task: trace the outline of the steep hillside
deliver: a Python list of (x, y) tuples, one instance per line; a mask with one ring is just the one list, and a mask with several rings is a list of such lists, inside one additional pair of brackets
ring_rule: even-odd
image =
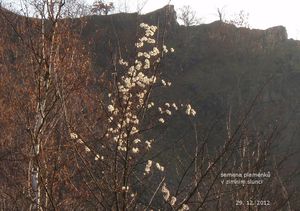
[[(145, 22), (160, 26), (160, 42), (164, 41), (167, 45), (175, 48), (175, 54), (167, 58), (163, 65), (163, 74), (172, 81), (174, 86), (164, 94), (159, 94), (160, 98), (178, 99), (183, 102), (191, 102), (196, 105), (199, 112), (199, 120), (205, 127), (209, 127), (209, 122), (216, 118), (226, 119), (229, 112), (238, 120), (262, 87), (265, 86), (256, 103), (260, 120), (255, 120), (256, 128), (266, 129), (259, 124), (267, 125), (274, 121), (279, 121), (283, 124), (293, 116), (289, 126), (290, 130), (297, 131), (297, 121), (299, 92), (297, 91), (300, 87), (297, 82), (300, 69), (300, 42), (295, 40), (287, 39), (287, 32), (283, 26), (272, 27), (266, 30), (260, 30), (244, 28), (238, 28), (232, 25), (217, 21), (209, 24), (187, 27), (178, 25), (176, 21), (176, 13), (172, 7), (167, 7), (152, 13), (141, 16), (134, 14), (118, 14), (105, 17), (101, 16), (92, 16), (85, 19), (87, 23), (82, 32), (82, 39), (88, 45), (91, 52), (94, 71), (99, 74), (110, 69), (114, 56), (120, 52), (126, 59), (131, 57), (134, 51), (133, 44), (137, 36), (137, 25), (141, 22)], [(225, 122), (220, 120), (220, 128), (224, 128)], [(287, 134), (283, 136), (291, 141)]]
[[(226, 141), (228, 133), (228, 122), (230, 118), (230, 127), (233, 132), (253, 104), (253, 106), (244, 127), (251, 139), (268, 139), (270, 132), (277, 127), (278, 134), (274, 135), (277, 145), (273, 152), (279, 156), (284, 156), (286, 152), (296, 151), (300, 149), (299, 139), (300, 111), (300, 82), (300, 41), (288, 39), (286, 30), (282, 25), (263, 30), (240, 28), (217, 21), (209, 24), (187, 27), (178, 25), (176, 21), (176, 13), (172, 7), (167, 7), (155, 12), (141, 16), (134, 14), (119, 14), (106, 17), (93, 16), (86, 19), (88, 25), (83, 30), (82, 39), (89, 44), (93, 56), (92, 61), (95, 71), (100, 74), (104, 70), (112, 69), (111, 63), (114, 54), (118, 54), (119, 50), (126, 59), (132, 58), (132, 47), (137, 35), (137, 27), (140, 22), (144, 22), (160, 26), (159, 39), (175, 49), (175, 53), (166, 59), (162, 66), (164, 76), (172, 82), (173, 86), (168, 90), (159, 90), (155, 95), (159, 99), (171, 102), (190, 103), (195, 106), (197, 113), (199, 141), (208, 140), (208, 145), (213, 149)], [(170, 168), (169, 175), (175, 183), (177, 157), (173, 155), (179, 154), (194, 153), (195, 139), (195, 134), (189, 119), (182, 115), (177, 115), (169, 126), (168, 132), (163, 136), (157, 150), (163, 146), (170, 150), (160, 159), (166, 161), (166, 156)], [(285, 169), (299, 168), (299, 164), (294, 160), (299, 160), (299, 155), (295, 155)], [(294, 177), (298, 184), (300, 180)]]
[[(176, 21), (176, 13), (172, 7), (166, 7), (152, 13), (141, 16), (134, 14), (119, 14), (106, 17), (93, 16), (86, 18), (87, 25), (83, 30), (82, 38), (85, 42), (90, 44), (90, 48), (93, 53), (92, 61), (94, 65), (94, 71), (99, 74), (106, 70), (112, 69), (111, 63), (114, 54), (119, 54), (119, 49), (126, 59), (131, 58), (134, 49), (133, 44), (137, 36), (137, 26), (141, 21), (159, 26), (159, 40), (175, 48), (175, 53), (164, 61), (162, 67), (164, 76), (172, 81), (172, 86), (168, 91), (160, 90), (155, 95), (159, 99), (193, 104), (196, 108), (198, 113), (198, 122), (199, 142), (208, 138), (208, 145), (213, 149), (226, 141), (228, 132), (228, 121), (230, 121), (230, 127), (233, 132), (241, 120), (251, 110), (244, 127), (252, 139), (268, 139), (270, 131), (277, 127), (278, 134), (274, 135), (278, 145), (273, 149), (279, 156), (284, 153), (299, 150), (300, 100), (300, 41), (288, 39), (286, 29), (282, 26), (277, 26), (264, 30), (241, 28), (218, 21), (208, 24), (187, 27), (178, 25)], [(195, 138), (191, 122), (183, 115), (175, 116), (173, 122), (169, 126), (168, 132), (163, 138), (161, 144), (167, 148), (174, 144), (173, 150), (167, 155), (170, 167), (175, 161), (174, 154), (185, 154), (187, 150), (181, 147), (182, 142), (192, 154), (194, 149)], [(291, 161), (287, 168), (298, 166), (297, 162)], [(178, 138), (184, 136), (183, 140), (178, 142)], [(299, 159), (299, 154), (292, 159)], [(170, 175), (176, 174), (174, 169)]]

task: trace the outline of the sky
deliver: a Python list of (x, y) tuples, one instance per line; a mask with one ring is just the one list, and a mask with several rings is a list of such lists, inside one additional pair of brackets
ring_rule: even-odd
[[(116, 0), (114, 4), (124, 5), (125, 1), (128, 8), (132, 11), (137, 10), (136, 2), (147, 2), (142, 11), (142, 13), (146, 13), (162, 7), (170, 2), (170, 4), (174, 5), (176, 10), (185, 5), (190, 5), (195, 10), (198, 17), (201, 18), (201, 22), (206, 23), (212, 22), (218, 19), (217, 9), (220, 8), (227, 19), (228, 17), (229, 19), (242, 10), (249, 14), (248, 21), (250, 28), (265, 29), (275, 26), (282, 25), (287, 28), (289, 38), (298, 39), (300, 40), (300, 0), (247, 0), (249, 1), (241, 0), (147, 0)], [(94, 0), (87, 0), (91, 3)]]

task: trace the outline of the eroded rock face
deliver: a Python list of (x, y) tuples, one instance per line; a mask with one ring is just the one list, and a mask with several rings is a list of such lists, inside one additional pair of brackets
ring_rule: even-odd
[(144, 16), (149, 16), (154, 15), (159, 16), (162, 20), (166, 18), (167, 18), (169, 23), (177, 25), (177, 17), (176, 12), (174, 8), (174, 5), (166, 5), (166, 6), (162, 8), (149, 13)]
[(288, 39), (288, 37), (286, 29), (284, 26), (276, 26), (274, 27), (268, 28), (265, 32), (266, 39), (270, 42), (275, 43), (284, 41)]

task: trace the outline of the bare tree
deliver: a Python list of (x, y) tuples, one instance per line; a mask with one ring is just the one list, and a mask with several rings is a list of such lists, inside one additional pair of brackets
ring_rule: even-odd
[(219, 21), (223, 22), (224, 17), (222, 16), (224, 16), (223, 11), (224, 8), (220, 9), (221, 8), (217, 8), (217, 10)]
[(242, 27), (249, 28), (249, 13), (247, 13), (243, 10), (242, 9), (239, 13), (235, 14), (234, 15), (233, 17), (228, 20), (225, 20), (226, 23), (232, 24), (238, 27)]
[[(7, 63), (7, 67), (18, 70), (18, 73), (23, 75), (21, 82), (28, 85), (24, 87), (21, 95), (24, 99), (29, 97), (33, 100), (25, 101), (21, 98), (15, 100), (16, 106), (12, 107), (24, 120), (19, 120), (23, 127), (15, 128), (17, 133), (20, 130), (24, 132), (24, 138), (19, 138), (18, 142), (22, 143), (25, 151), (23, 153), (25, 159), (20, 162), (20, 167), (28, 176), (22, 175), (18, 178), (19, 184), (19, 188), (15, 189), (15, 193), (21, 193), (25, 196), (21, 198), (25, 210), (29, 202), (31, 210), (50, 209), (56, 209), (60, 199), (52, 190), (62, 188), (61, 184), (65, 182), (58, 179), (56, 175), (67, 174), (67, 172), (60, 172), (55, 165), (68, 166), (62, 163), (62, 159), (65, 155), (61, 151), (63, 144), (60, 138), (55, 138), (58, 130), (62, 138), (64, 133), (69, 134), (70, 122), (71, 115), (68, 112), (69, 97), (71, 96), (72, 90), (77, 89), (81, 84), (80, 80), (84, 80), (84, 75), (78, 76), (75, 72), (84, 72), (89, 68), (88, 63), (88, 58), (83, 59), (83, 55), (87, 55), (78, 41), (78, 37), (70, 29), (74, 30), (71, 23), (62, 20), (64, 5), (64, 1), (47, 2), (49, 1), (35, 1), (33, 7), (40, 18), (36, 19), (24, 16), (23, 17), (1, 10), (1, 21), (5, 24), (8, 34), (11, 30), (17, 39), (3, 45), (4, 50), (9, 50), (16, 46), (15, 51), (18, 59), (22, 65), (18, 65), (15, 63)], [(58, 149), (55, 153), (51, 152), (54, 148)], [(4, 60), (7, 56), (2, 54)], [(6, 35), (0, 38), (6, 38)], [(66, 125), (61, 128), (60, 125)], [(25, 165), (28, 170), (24, 169)]]
[(196, 15), (196, 11), (195, 11), (190, 7), (192, 6), (186, 5), (179, 9), (180, 11), (178, 19), (182, 21), (185, 26), (187, 26), (196, 25), (200, 23), (199, 17), (198, 19)]
[(92, 7), (91, 12), (95, 14), (102, 15), (102, 14), (104, 15), (108, 15), (108, 13), (113, 11), (114, 9), (114, 4), (112, 2), (108, 3), (105, 3), (101, 0), (97, 0), (93, 3)]

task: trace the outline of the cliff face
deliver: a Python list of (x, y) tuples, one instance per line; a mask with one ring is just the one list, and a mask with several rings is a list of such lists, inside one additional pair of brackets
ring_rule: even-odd
[[(121, 14), (104, 17), (96, 16), (86, 18), (87, 26), (83, 30), (82, 38), (85, 43), (89, 43), (93, 58), (94, 70), (99, 73), (111, 68), (110, 63), (112, 59), (109, 55), (116, 53), (119, 45), (123, 56), (127, 59), (133, 56), (133, 44), (137, 37), (137, 23), (144, 22), (159, 26), (159, 40), (176, 49), (176, 53), (165, 60), (163, 66), (163, 75), (172, 80), (174, 85), (169, 91), (165, 91), (160, 97), (183, 102), (190, 102), (197, 107), (200, 122), (204, 131), (211, 127), (210, 122), (219, 117), (215, 132), (211, 138), (211, 144), (224, 140), (226, 120), (230, 111), (236, 124), (245, 110), (264, 85), (264, 88), (257, 101), (251, 125), (263, 134), (267, 126), (273, 122), (280, 121), (283, 125), (293, 115), (293, 119), (281, 138), (286, 145), (296, 139), (288, 135), (298, 131), (299, 121), (297, 117), (299, 113), (300, 85), (298, 81), (300, 74), (300, 52), (299, 41), (288, 40), (286, 30), (282, 25), (263, 30), (243, 28), (238, 28), (232, 25), (217, 21), (209, 24), (187, 27), (178, 25), (176, 21), (176, 13), (173, 7), (169, 6), (148, 14), (140, 16), (136, 14)], [(178, 124), (177, 129), (172, 132), (174, 136), (167, 139), (178, 136), (185, 126)], [(186, 143), (189, 144), (189, 137)]]
[[(169, 46), (176, 48), (176, 53), (165, 60), (162, 66), (164, 75), (173, 81), (174, 86), (161, 98), (177, 99), (183, 102), (190, 102), (196, 105), (199, 115), (199, 121), (206, 127), (211, 120), (217, 116), (221, 118), (219, 127), (223, 129), (226, 113), (233, 109), (237, 120), (241, 113), (256, 94), (261, 86), (267, 84), (258, 103), (263, 111), (259, 120), (255, 120), (255, 124), (261, 124), (280, 118), (285, 121), (291, 113), (291, 108), (298, 115), (298, 103), (300, 86), (298, 82), (300, 75), (300, 51), (299, 42), (287, 39), (286, 29), (282, 26), (278, 26), (263, 30), (240, 28), (218, 21), (209, 24), (187, 27), (178, 25), (176, 21), (176, 13), (173, 6), (167, 6), (161, 9), (144, 15), (133, 14), (117, 14), (106, 16), (91, 16), (80, 19), (68, 19), (63, 21), (70, 22), (74, 27), (74, 34), (78, 34), (82, 43), (89, 53), (93, 70), (90, 77), (97, 78), (106, 70), (113, 70), (113, 62), (120, 52), (125, 59), (134, 58), (134, 43), (138, 36), (138, 24), (144, 22), (159, 26), (158, 43), (164, 42)], [(14, 30), (22, 28), (25, 22), (39, 22), (35, 19), (26, 19), (4, 10), (6, 15), (2, 17), (2, 27), (9, 33), (1, 35), (3, 43), (10, 43), (15, 47), (9, 50), (2, 48), (2, 64), (4, 63), (3, 58), (8, 56), (8, 62), (17, 63), (22, 61), (16, 43), (20, 41)], [(290, 132), (297, 129), (298, 120), (294, 121), (289, 128)], [(217, 142), (222, 140), (222, 131), (213, 139)], [(99, 91), (97, 84), (90, 85), (93, 90)], [(82, 29), (77, 30), (77, 26), (84, 22)], [(16, 24), (18, 28), (12, 29), (11, 24)], [(8, 18), (11, 20), (10, 25), (4, 20)], [(17, 77), (21, 77), (20, 73), (14, 73)]]
[[(257, 104), (261, 106), (258, 110), (263, 112), (254, 123), (259, 125), (280, 118), (284, 121), (290, 116), (293, 108), (293, 113), (298, 114), (300, 86), (298, 82), (300, 75), (300, 46), (298, 41), (287, 39), (287, 31), (282, 25), (263, 30), (240, 28), (218, 21), (209, 24), (187, 27), (178, 25), (176, 21), (176, 13), (173, 6), (167, 6), (163, 8), (145, 15), (131, 14), (117, 14), (106, 16), (91, 16), (80, 19), (68, 19), (63, 21), (70, 22), (74, 27), (74, 34), (78, 35), (90, 57), (93, 70), (90, 77), (97, 78), (106, 70), (113, 70), (113, 61), (121, 53), (124, 59), (130, 59), (134, 57), (134, 43), (138, 36), (138, 24), (144, 22), (159, 26), (158, 41), (159, 45), (163, 42), (176, 49), (176, 53), (165, 60), (162, 66), (164, 75), (173, 81), (174, 86), (161, 98), (177, 99), (183, 102), (190, 102), (196, 105), (199, 115), (199, 121), (206, 127), (211, 120), (217, 116), (221, 118), (219, 127), (224, 129), (225, 114), (234, 109), (236, 120), (261, 87), (267, 84)], [(21, 52), (17, 44), (20, 40), (14, 31), (22, 28), (25, 22), (38, 23), (37, 19), (26, 19), (4, 10), (5, 16), (2, 16), (2, 26), (8, 33), (2, 35), (3, 44), (11, 43), (12, 49), (2, 49), (2, 67), (5, 62), (14, 63), (22, 62)], [(289, 128), (290, 132), (298, 129), (298, 121), (296, 117)], [(222, 140), (222, 129), (213, 139), (217, 142)], [(84, 23), (80, 31), (75, 27)], [(92, 84), (91, 88), (97, 90), (97, 84)], [(15, 72), (16, 78), (21, 77), (21, 73)], [(11, 25), (13, 24), (17, 26), (14, 30)], [(8, 24), (6, 19), (13, 21)]]
[(286, 41), (287, 39), (287, 32), (285, 28), (286, 27), (280, 26), (275, 26), (277, 27), (272, 27), (266, 30), (265, 33), (267, 37), (268, 40), (275, 42)]

